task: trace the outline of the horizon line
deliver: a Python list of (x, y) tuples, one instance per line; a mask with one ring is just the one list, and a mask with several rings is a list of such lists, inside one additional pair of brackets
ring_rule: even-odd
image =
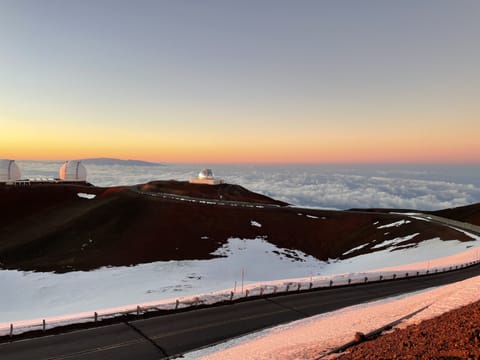
[(234, 161), (230, 162), (226, 161), (211, 161), (207, 160), (201, 161), (166, 161), (148, 160), (137, 158), (106, 157), (100, 156), (98, 157), (59, 159), (26, 159), (2, 158), (5, 159), (29, 162), (64, 162), (68, 160), (79, 160), (106, 159), (125, 161), (138, 161), (161, 165), (174, 164), (183, 164), (188, 165), (205, 164), (228, 165), (265, 165), (263, 166), (273, 165), (356, 165), (370, 166), (376, 165), (397, 165), (401, 166), (410, 165), (447, 165), (451, 166), (460, 165), (469, 165), (473, 166), (480, 165), (480, 160), (478, 161), (423, 161)]

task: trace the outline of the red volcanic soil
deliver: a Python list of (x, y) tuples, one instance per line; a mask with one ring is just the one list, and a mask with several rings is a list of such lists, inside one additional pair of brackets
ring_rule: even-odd
[[(321, 260), (354, 256), (373, 251), (373, 246), (387, 239), (419, 233), (415, 238), (405, 244), (413, 246), (419, 241), (438, 237), (444, 240), (472, 240), (464, 234), (448, 227), (413, 219), (407, 224), (397, 227), (378, 229), (380, 225), (388, 224), (405, 218), (401, 215), (366, 212), (329, 211), (265, 205), (280, 203), (262, 195), (253, 193), (239, 186), (226, 184), (216, 186), (166, 182), (155, 182), (139, 186), (143, 191), (166, 192), (171, 184), (170, 192), (210, 198), (220, 195), (225, 199), (266, 204), (248, 207), (194, 203), (141, 194), (127, 187), (101, 188), (86, 186), (58, 184), (37, 184), (27, 188), (0, 186), (0, 268), (63, 272), (73, 270), (87, 270), (107, 265), (118, 266), (165, 260), (208, 259), (214, 257), (210, 254), (232, 237), (241, 238), (252, 238), (261, 237), (282, 248), (300, 250)], [(97, 194), (93, 200), (86, 199), (76, 196), (81, 193)], [(358, 251), (344, 255), (346, 251), (366, 243), (370, 243)], [(261, 223), (261, 227), (252, 226), (251, 221)]]
[(342, 355), (335, 359), (344, 360), (359, 359), (357, 360), (372, 359), (409, 359), (428, 360), (432, 359), (457, 360), (463, 359), (474, 360), (480, 359), (480, 301), (464, 307), (451, 311), (440, 316), (400, 330), (395, 330), (372, 341), (367, 341), (349, 349)]

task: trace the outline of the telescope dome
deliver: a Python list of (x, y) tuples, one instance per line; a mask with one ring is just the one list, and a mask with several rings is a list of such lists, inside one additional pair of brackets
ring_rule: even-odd
[(59, 171), (59, 176), (61, 180), (68, 181), (86, 181), (87, 176), (87, 172), (85, 167), (80, 161), (76, 160), (72, 160), (70, 161), (66, 161), (61, 167)]
[(206, 168), (201, 170), (198, 176), (199, 179), (213, 179), (214, 177), (213, 173), (211, 169), (206, 169)]
[(15, 181), (19, 180), (21, 178), (21, 174), (20, 170), (18, 166), (15, 162), (14, 160), (2, 159), (0, 159), (0, 182), (4, 182)]

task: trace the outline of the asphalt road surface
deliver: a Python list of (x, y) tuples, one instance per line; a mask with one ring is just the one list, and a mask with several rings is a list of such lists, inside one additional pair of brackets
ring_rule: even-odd
[(474, 276), (480, 275), (480, 264), (469, 268), (435, 275), (335, 288), (330, 288), (317, 291), (270, 297), (243, 302), (166, 315), (145, 319), (42, 337), (0, 344), (0, 360), (80, 359), (84, 360), (113, 359), (128, 359), (143, 360), (160, 359), (180, 354), (265, 328), (352, 305), (409, 292), (459, 281)]

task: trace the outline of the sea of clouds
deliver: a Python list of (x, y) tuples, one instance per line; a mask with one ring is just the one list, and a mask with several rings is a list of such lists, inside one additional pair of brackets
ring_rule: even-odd
[[(239, 184), (249, 189), (298, 206), (334, 209), (367, 208), (396, 208), (426, 210), (433, 210), (459, 206), (480, 202), (480, 166), (468, 165), (302, 165), (251, 165), (165, 164), (153, 166), (95, 165), (87, 165), (88, 181), (98, 186), (131, 185), (156, 180), (186, 180), (197, 175), (203, 166), (212, 168), (217, 176), (229, 183)], [(63, 162), (17, 161), (25, 178), (46, 177), (58, 177), (58, 170)]]

